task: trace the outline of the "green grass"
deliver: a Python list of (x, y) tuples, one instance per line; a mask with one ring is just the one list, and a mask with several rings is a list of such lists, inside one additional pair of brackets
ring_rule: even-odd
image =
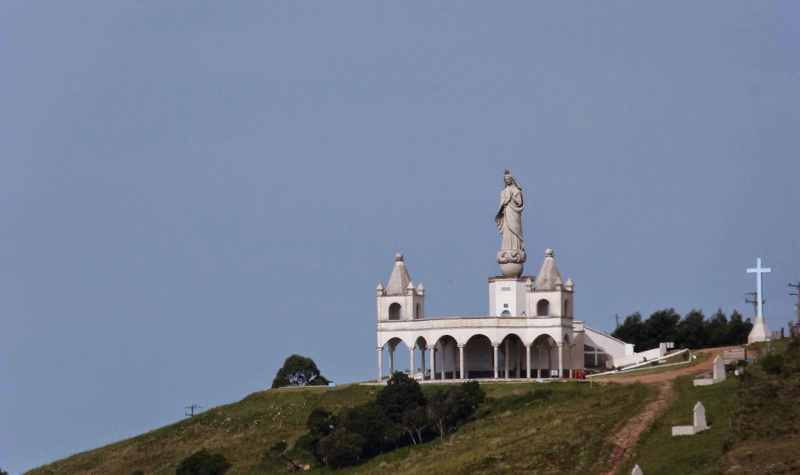
[[(345, 470), (350, 473), (375, 473), (389, 470), (396, 473), (495, 473), (499, 471), (550, 473), (599, 473), (611, 449), (603, 443), (603, 438), (643, 407), (647, 398), (653, 396), (654, 390), (644, 385), (593, 384), (574, 382), (555, 383), (482, 384), (488, 399), (479, 409), (480, 418), (463, 426), (452, 436), (417, 446), (406, 447), (380, 456), (362, 465)], [(321, 407), (336, 413), (346, 408), (372, 400), (379, 388), (375, 386), (348, 385), (335, 388), (305, 388), (270, 390), (255, 393), (236, 403), (214, 408), (194, 417), (139, 436), (61, 460), (28, 472), (32, 474), (77, 474), (96, 473), (128, 475), (137, 469), (149, 474), (172, 474), (181, 460), (203, 446), (213, 453), (221, 453), (233, 464), (229, 474), (267, 473), (277, 468), (266, 463), (264, 455), (268, 448), (279, 441), (293, 442), (306, 432), (305, 421), (312, 408)], [(422, 385), (425, 393), (440, 390), (442, 385)], [(324, 466), (311, 471), (325, 471)]]
[[(677, 378), (674, 382), (675, 400), (651, 425), (641, 436), (631, 455), (617, 473), (629, 473), (637, 462), (647, 475), (667, 474), (718, 474), (718, 466), (725, 447), (730, 444), (730, 423), (735, 404), (735, 393), (738, 382), (732, 375), (724, 382), (709, 386), (693, 386), (694, 374)], [(699, 401), (706, 407), (706, 419), (711, 428), (693, 436), (684, 436), (672, 437), (671, 432), (672, 426), (683, 425), (691, 425), (693, 421), (693, 407)]]
[(348, 469), (344, 473), (418, 473), (422, 474), (469, 473), (600, 473), (610, 452), (610, 447), (604, 444), (603, 439), (627, 420), (627, 416), (637, 413), (656, 391), (644, 385), (592, 385), (572, 382), (573, 383), (483, 385), (490, 399), (480, 410), (478, 419), (461, 427), (456, 433), (443, 442), (436, 440), (417, 447), (407, 447), (375, 458), (360, 466)]

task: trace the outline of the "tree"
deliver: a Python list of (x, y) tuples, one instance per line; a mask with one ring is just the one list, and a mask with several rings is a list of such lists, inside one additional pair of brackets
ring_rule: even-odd
[(222, 454), (211, 454), (205, 449), (201, 449), (183, 460), (178, 467), (176, 471), (176, 475), (222, 475), (232, 466)]
[(418, 382), (402, 372), (396, 371), (392, 375), (388, 381), (386, 386), (380, 390), (376, 397), (376, 402), (383, 410), (389, 419), (395, 422), (400, 422), (405, 412), (414, 409), (419, 406), (426, 406), (427, 402)]
[(707, 347), (710, 334), (708, 324), (705, 320), (704, 314), (698, 310), (692, 310), (677, 324), (676, 335), (675, 341), (676, 345), (682, 345), (691, 349), (698, 349)]
[(318, 451), (323, 461), (330, 467), (337, 468), (357, 464), (361, 456), (364, 440), (362, 436), (353, 433), (344, 428), (340, 428), (322, 439), (319, 444)]
[(654, 312), (644, 323), (643, 330), (643, 337), (641, 342), (641, 346), (636, 348), (637, 351), (643, 351), (659, 347), (660, 342), (674, 342), (676, 338), (677, 326), (681, 317), (672, 307)]
[(0, 475), (9, 475), (8, 472), (1, 469), (0, 470)]
[(272, 388), (313, 385), (328, 385), (330, 381), (320, 374), (321, 373), (312, 359), (295, 354), (287, 358), (284, 363), (283, 367), (279, 369), (272, 383)]
[(477, 407), (485, 398), (485, 394), (477, 382), (471, 381), (434, 394), (429, 405), (430, 418), (439, 433), (441, 439), (459, 425), (469, 420)]
[(342, 418), (342, 425), (350, 432), (361, 435), (365, 441), (363, 447), (363, 457), (368, 458), (380, 454), (385, 449), (397, 445), (398, 439), (402, 437), (403, 431), (402, 427), (388, 419), (383, 409), (375, 402), (368, 402), (348, 409)]
[(734, 310), (728, 323), (727, 341), (726, 344), (733, 345), (746, 343), (750, 332), (751, 332), (753, 325), (749, 318), (745, 321), (743, 321), (743, 317), (738, 311)]
[(708, 324), (709, 330), (709, 338), (707, 347), (718, 347), (727, 345), (729, 340), (728, 336), (729, 330), (728, 321), (727, 317), (720, 307), (711, 318)]
[(642, 350), (641, 344), (644, 324), (643, 324), (640, 312), (636, 312), (626, 317), (622, 325), (615, 329), (611, 334), (614, 337), (631, 344), (635, 345), (637, 352)]

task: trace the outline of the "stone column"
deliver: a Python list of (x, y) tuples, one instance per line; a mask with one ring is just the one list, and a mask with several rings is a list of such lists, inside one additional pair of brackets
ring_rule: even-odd
[(527, 344), (525, 345), (526, 351), (526, 366), (525, 375), (526, 373), (525, 379), (530, 379), (531, 375), (530, 367), (531, 365), (531, 345)]
[(431, 381), (435, 380), (435, 346), (430, 346), (429, 348), (430, 364)]
[(460, 379), (463, 380), (465, 379), (464, 356), (464, 350), (465, 346), (464, 344), (460, 344), (459, 346), (458, 344), (459, 350), (459, 361), (460, 375)]
[(563, 378), (563, 342), (561, 342), (557, 344), (558, 348), (558, 364), (559, 378)]
[(441, 373), (441, 380), (445, 381), (446, 377), (446, 342), (443, 341), (441, 351), (442, 366)]
[(424, 374), (426, 369), (426, 365), (425, 352), (426, 348), (424, 347), (420, 347), (421, 353), (421, 364), (422, 378), (424, 382), (424, 378), (425, 380)]
[(538, 348), (538, 356), (539, 356), (537, 364), (537, 378), (542, 378), (541, 372), (543, 359), (542, 356), (543, 345), (540, 344)]
[(390, 366), (390, 377), (392, 376), (394, 371), (393, 360), (393, 354), (394, 350), (391, 348), (389, 348)]
[(570, 344), (569, 347), (568, 352), (569, 350), (568, 357), (568, 370), (570, 374), (571, 376), (572, 374), (572, 370), (574, 370), (575, 369), (573, 363), (573, 351), (575, 347), (575, 344)]
[(494, 376), (494, 380), (498, 379), (498, 348), (499, 344), (494, 342), (492, 344), (493, 348), (494, 362), (493, 360)]
[(409, 375), (413, 380), (414, 378), (415, 367), (414, 362), (414, 353), (416, 348), (417, 347), (413, 346), (409, 349), (410, 354), (409, 367), (410, 367), (409, 371)]
[(509, 379), (509, 340), (507, 339), (505, 340), (504, 357), (504, 377), (505, 379)]
[(377, 381), (380, 383), (382, 380), (382, 347), (378, 348), (376, 348), (378, 353), (378, 377)]

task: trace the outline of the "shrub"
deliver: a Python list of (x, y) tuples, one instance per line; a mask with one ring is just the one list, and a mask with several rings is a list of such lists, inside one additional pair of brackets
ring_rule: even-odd
[(762, 367), (767, 374), (777, 375), (782, 373), (784, 361), (784, 356), (780, 354), (774, 353), (770, 353), (762, 359), (761, 364)]
[(211, 454), (205, 449), (201, 449), (183, 460), (178, 467), (176, 471), (176, 475), (222, 475), (232, 466), (222, 454)]
[(364, 443), (364, 438), (357, 434), (351, 432), (344, 428), (340, 428), (325, 437), (320, 441), (317, 449), (320, 457), (328, 466), (336, 468), (357, 464), (362, 454), (362, 446)]

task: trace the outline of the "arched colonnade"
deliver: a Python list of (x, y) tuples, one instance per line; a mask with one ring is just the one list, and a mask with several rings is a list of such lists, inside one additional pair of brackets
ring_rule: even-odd
[(493, 341), (484, 331), (462, 336), (458, 339), (450, 333), (424, 336), (420, 335), (386, 336), (377, 346), (379, 381), (384, 377), (384, 350), (388, 355), (388, 375), (397, 370), (395, 363), (395, 351), (404, 348), (408, 353), (408, 373), (420, 381), (486, 379), (520, 379), (568, 377), (571, 369), (580, 368), (581, 358), (576, 357), (575, 346), (570, 334), (555, 331), (539, 334), (527, 343), (515, 332), (497, 336)]

